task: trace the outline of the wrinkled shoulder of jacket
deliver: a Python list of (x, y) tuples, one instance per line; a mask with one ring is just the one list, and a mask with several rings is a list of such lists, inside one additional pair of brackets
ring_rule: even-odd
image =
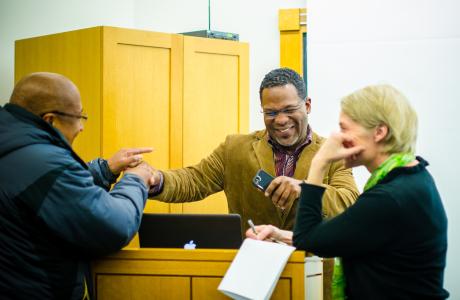
[(321, 136), (314, 132), (312, 134), (312, 139), (313, 143), (315, 143), (321, 145), (326, 141), (326, 138)]

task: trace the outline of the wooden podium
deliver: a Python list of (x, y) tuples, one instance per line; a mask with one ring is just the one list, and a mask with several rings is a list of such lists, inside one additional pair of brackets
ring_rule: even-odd
[[(125, 249), (115, 254), (100, 259), (93, 262), (92, 267), (93, 280), (96, 299), (100, 300), (109, 299), (182, 299), (230, 299), (216, 289), (236, 254), (238, 250), (220, 250), (208, 249), (204, 250), (162, 249), (140, 248), (142, 249)], [(294, 251), (280, 277), (271, 299), (305, 299), (305, 251)]]

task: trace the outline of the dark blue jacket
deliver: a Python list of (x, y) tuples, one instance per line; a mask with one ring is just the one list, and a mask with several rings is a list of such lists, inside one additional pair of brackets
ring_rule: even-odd
[(147, 187), (137, 175), (127, 174), (108, 192), (110, 185), (116, 178), (111, 174), (103, 160), (95, 160), (88, 165), (76, 155), (60, 133), (41, 119), (18, 106), (7, 103), (0, 111), (0, 299), (81, 299), (83, 294), (84, 280), (90, 285), (89, 270), (89, 260), (94, 257), (116, 251), (128, 243), (137, 232), (147, 197)]

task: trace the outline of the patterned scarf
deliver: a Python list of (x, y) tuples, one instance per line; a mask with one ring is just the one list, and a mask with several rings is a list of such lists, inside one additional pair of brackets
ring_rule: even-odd
[(364, 191), (368, 190), (374, 186), (384, 178), (389, 172), (395, 168), (404, 166), (415, 159), (414, 155), (410, 153), (394, 153), (387, 158), (377, 169), (373, 171), (370, 177), (364, 187)]

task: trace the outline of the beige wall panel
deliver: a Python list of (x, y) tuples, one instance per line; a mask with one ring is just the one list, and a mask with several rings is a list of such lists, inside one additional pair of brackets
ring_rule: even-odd
[(280, 47), (280, 67), (288, 67), (293, 69), (303, 76), (307, 75), (303, 73), (303, 35), (306, 31), (306, 8), (300, 9), (280, 9), (279, 12)]
[[(112, 275), (98, 275), (96, 280), (97, 288), (97, 300), (123, 300), (127, 299), (134, 300), (154, 299), (163, 300), (190, 299), (190, 279), (186, 277), (172, 276), (168, 277), (162, 276), (134, 276)], [(132, 292), (136, 290), (136, 294)]]
[[(170, 83), (171, 73), (171, 56), (170, 41), (155, 41), (155, 33), (147, 33), (138, 37), (134, 34), (126, 37), (122, 34), (114, 35), (108, 32), (104, 52), (104, 91), (102, 149), (105, 156), (111, 156), (119, 149), (123, 147), (154, 147), (155, 149), (152, 153), (144, 155), (144, 159), (152, 165), (160, 169), (166, 169), (170, 167), (170, 113), (171, 91)], [(169, 212), (169, 204), (148, 200), (145, 212)]]
[(303, 66), (302, 43), (302, 34), (301, 30), (296, 31), (280, 31), (280, 67), (288, 67), (293, 69), (300, 74), (303, 74)]
[[(240, 108), (240, 56), (242, 52), (233, 41), (208, 40), (184, 37), (184, 74), (183, 115), (183, 162), (184, 166), (195, 164), (208, 155), (225, 139), (226, 135), (239, 132)], [(221, 192), (202, 201), (184, 204), (184, 212), (191, 213), (226, 213), (228, 210), (225, 195)]]
[(206, 54), (198, 53), (195, 57), (195, 63), (202, 66), (188, 73), (190, 77), (185, 81), (184, 100), (184, 165), (194, 164), (200, 161), (204, 155), (210, 154), (213, 149), (224, 140), (227, 134), (238, 132), (238, 82), (238, 58), (234, 56), (230, 56), (215, 54)]
[(110, 80), (106, 80), (106, 95), (104, 104), (103, 139), (103, 155), (110, 156), (123, 147), (141, 147), (150, 146), (156, 148), (153, 153), (144, 155), (145, 160), (161, 168), (167, 168), (169, 164), (169, 100), (170, 96), (169, 85), (169, 69), (170, 51), (166, 49), (122, 44), (117, 46), (115, 53), (117, 60), (116, 64), (111, 67), (113, 71)]
[(281, 9), (279, 12), (279, 29), (280, 31), (293, 30), (299, 30), (300, 26), (300, 13), (301, 9)]

